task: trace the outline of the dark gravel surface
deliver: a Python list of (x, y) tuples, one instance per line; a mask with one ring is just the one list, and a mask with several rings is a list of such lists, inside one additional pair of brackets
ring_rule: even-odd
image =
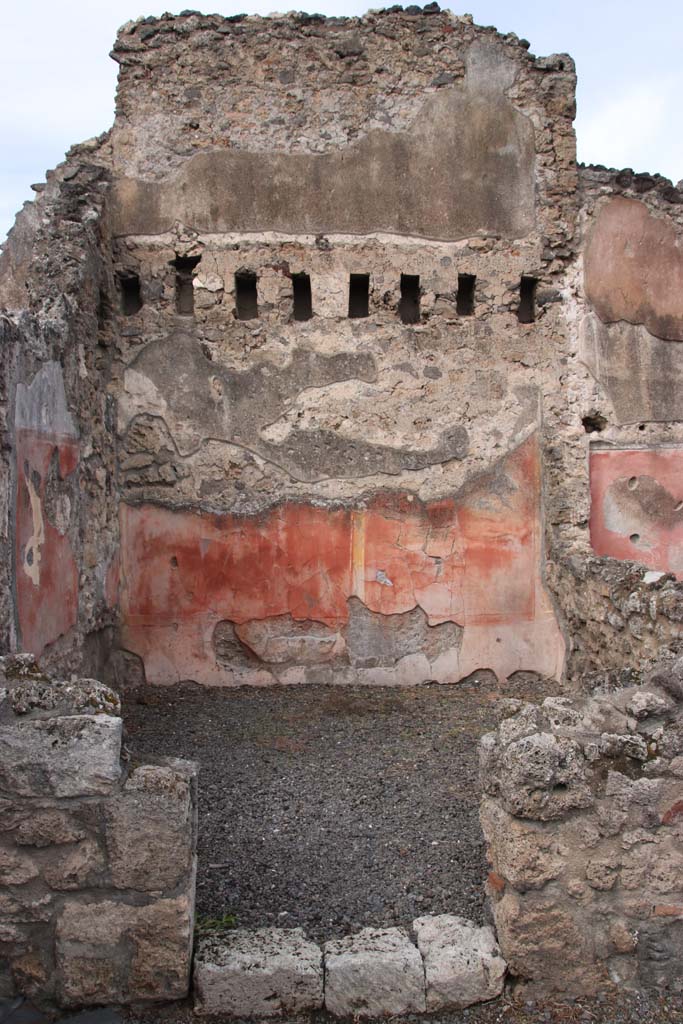
[[(286, 927), (299, 925), (320, 941), (367, 925), (408, 924), (418, 913), (457, 912), (481, 921), (486, 916), (482, 888), (485, 866), (477, 815), (476, 739), (498, 721), (501, 696), (540, 700), (546, 695), (536, 682), (520, 677), (502, 692), (484, 676), (454, 688), (430, 686), (404, 690), (308, 687), (287, 689), (220, 691), (189, 686), (153, 690), (127, 698), (125, 711), (129, 745), (135, 759), (171, 755), (193, 758), (200, 763), (200, 822), (198, 914), (207, 918), (232, 912), (245, 927), (277, 923)], [(618, 992), (569, 1002), (532, 1000), (509, 988), (502, 998), (463, 1011), (429, 1017), (431, 1024), (683, 1024), (683, 1000), (679, 994)], [(191, 1001), (126, 1011), (126, 1024), (195, 1024)], [(334, 1024), (334, 1019), (321, 1012), (311, 1016), (314, 1024)]]
[[(517, 998), (508, 992), (501, 998), (460, 1011), (423, 1017), (392, 1018), (392, 1024), (420, 1024), (427, 1021), (431, 1024), (683, 1024), (683, 1001), (681, 996), (665, 993), (615, 992), (603, 994), (598, 998), (582, 998), (568, 1002), (551, 1000), (541, 1001)], [(126, 1016), (125, 1024), (196, 1024), (197, 1018), (193, 1013), (191, 1005), (189, 1001), (166, 1006), (124, 1011)], [(298, 1024), (339, 1024), (339, 1020), (321, 1012), (299, 1019)], [(213, 1024), (237, 1024), (234, 1018), (212, 1017)], [(286, 1024), (286, 1020), (280, 1019), (280, 1024)]]
[[(171, 755), (198, 760), (200, 803), (198, 918), (234, 914), (240, 926), (301, 926), (317, 941), (350, 933), (364, 926), (409, 925), (414, 917), (427, 913), (458, 913), (479, 922), (485, 918), (483, 883), (485, 872), (483, 842), (477, 816), (476, 739), (495, 725), (499, 693), (485, 679), (455, 688), (434, 685), (407, 689), (332, 688), (326, 687), (220, 690), (187, 686), (152, 690), (127, 701), (125, 717), (134, 759)], [(524, 680), (516, 688), (515, 697), (524, 695)]]

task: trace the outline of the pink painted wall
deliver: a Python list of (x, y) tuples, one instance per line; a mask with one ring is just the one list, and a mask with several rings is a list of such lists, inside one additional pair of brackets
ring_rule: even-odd
[[(436, 670), (447, 681), (455, 681), (478, 668), (492, 668), (501, 677), (523, 668), (559, 676), (565, 646), (541, 578), (540, 457), (536, 437), (532, 437), (490, 472), (483, 475), (458, 496), (424, 505), (405, 493), (378, 494), (366, 507), (331, 509), (288, 501), (258, 516), (206, 515), (151, 507), (121, 505), (120, 601), (124, 646), (143, 657), (149, 681), (162, 683), (187, 678), (207, 683), (264, 682), (257, 665), (249, 677), (231, 675), (217, 665), (210, 642), (216, 623), (224, 619), (239, 624), (287, 614), (342, 630), (349, 617), (347, 600), (354, 595), (372, 611), (389, 616), (422, 607), (431, 626), (451, 620), (465, 627), (462, 648)], [(406, 669), (401, 681), (421, 682)]]
[(594, 551), (598, 555), (639, 562), (653, 570), (673, 573), (683, 578), (683, 448), (659, 448), (653, 449), (593, 450), (590, 457), (591, 499), (590, 536)]

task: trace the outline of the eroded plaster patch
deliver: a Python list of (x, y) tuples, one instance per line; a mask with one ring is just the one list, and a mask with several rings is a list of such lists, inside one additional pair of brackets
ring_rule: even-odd
[(41, 550), (45, 540), (45, 535), (42, 511), (42, 503), (35, 486), (29, 474), (25, 474), (25, 484), (28, 491), (30, 506), (30, 516), (32, 523), (32, 533), (24, 549), (21, 564), (24, 572), (36, 587), (40, 584), (40, 574)]
[(15, 552), (17, 599), (17, 615), (22, 648), (36, 655), (41, 654), (46, 646), (68, 631), (76, 623), (78, 606), (78, 572), (68, 532), (72, 504), (66, 494), (58, 495), (54, 503), (55, 522), (51, 522), (46, 507), (46, 491), (51, 477), (63, 481), (75, 471), (79, 460), (78, 431), (67, 406), (62, 369), (58, 362), (45, 363), (29, 384), (19, 383), (16, 390), (15, 424), (16, 432), (17, 486)]
[(638, 562), (653, 570), (675, 573), (680, 578), (683, 574), (683, 448), (661, 448), (652, 449), (592, 450), (590, 460), (591, 484), (591, 514), (590, 521), (591, 543), (596, 554)]

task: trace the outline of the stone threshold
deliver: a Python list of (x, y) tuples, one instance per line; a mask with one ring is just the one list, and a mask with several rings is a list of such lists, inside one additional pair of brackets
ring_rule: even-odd
[(262, 928), (201, 937), (196, 944), (194, 963), (194, 994), (196, 1015), (259, 1019), (287, 1015), (296, 1015), (322, 1009), (337, 1017), (376, 1018), (459, 1009), (497, 997), (502, 992), (507, 966), (500, 952), (493, 929), (453, 915), (423, 916), (412, 922), (412, 936), (404, 928), (366, 928), (356, 934), (328, 942), (321, 947), (307, 939), (302, 929)]

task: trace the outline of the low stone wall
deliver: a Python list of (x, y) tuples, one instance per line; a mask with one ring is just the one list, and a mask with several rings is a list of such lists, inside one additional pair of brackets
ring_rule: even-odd
[(122, 760), (122, 724), (119, 697), (94, 679), (60, 683), (42, 675), (29, 655), (0, 658), (0, 996), (29, 995), (35, 1000), (68, 1006), (181, 998), (188, 992), (193, 935), (196, 852), (196, 768), (191, 762), (170, 759), (157, 765), (135, 765)]
[(415, 942), (404, 928), (365, 928), (359, 933), (326, 943), (322, 948), (307, 939), (301, 929), (262, 928), (254, 931), (238, 930), (223, 936), (206, 936), (198, 942), (194, 968), (195, 1011), (198, 1015), (261, 1019), (276, 1016), (295, 1016), (324, 1008), (332, 1015), (352, 1019), (390, 1017), (458, 1009), (495, 998), (503, 989), (506, 967), (491, 929), (452, 915), (418, 917), (412, 924)]
[(542, 706), (522, 705), (492, 733), (482, 737), (480, 748), (482, 789), (481, 819), (492, 868), (488, 883), (500, 945), (512, 975), (541, 990), (572, 994), (595, 991), (613, 986), (651, 986), (681, 990), (680, 964), (683, 944), (683, 658), (653, 670), (643, 685), (582, 699), (548, 698)]

